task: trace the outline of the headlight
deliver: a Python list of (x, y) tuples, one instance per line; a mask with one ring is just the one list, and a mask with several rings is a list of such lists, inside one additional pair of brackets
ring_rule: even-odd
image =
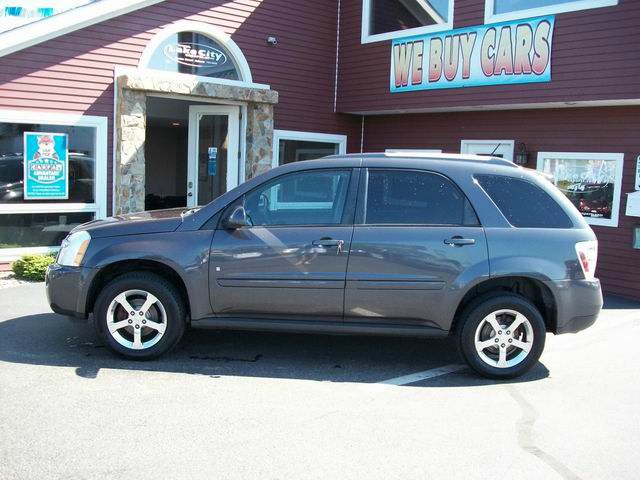
[(66, 266), (80, 266), (90, 242), (91, 238), (90, 234), (85, 231), (78, 231), (66, 237), (63, 242), (57, 258), (57, 263)]

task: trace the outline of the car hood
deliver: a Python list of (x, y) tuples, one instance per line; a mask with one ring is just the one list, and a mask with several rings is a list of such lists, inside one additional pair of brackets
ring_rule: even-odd
[(76, 227), (73, 231), (78, 231), (82, 230), (87, 231), (91, 234), (92, 238), (99, 238), (128, 235), (159, 233), (170, 232), (175, 231), (181, 224), (183, 220), (183, 215), (191, 210), (185, 208), (170, 209), (150, 211), (115, 216), (89, 222)]

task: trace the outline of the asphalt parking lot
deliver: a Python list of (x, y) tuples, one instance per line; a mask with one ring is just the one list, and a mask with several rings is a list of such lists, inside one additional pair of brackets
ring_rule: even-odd
[(612, 299), (594, 327), (578, 335), (548, 336), (546, 350), (536, 368), (526, 377), (506, 383), (478, 378), (462, 365), (452, 342), (389, 338), (297, 335), (193, 330), (175, 351), (158, 361), (138, 363), (119, 359), (97, 342), (91, 326), (50, 313), (41, 283), (0, 290), (0, 479), (166, 479), (188, 478), (335, 479), (494, 478), (637, 479), (640, 474), (640, 385), (640, 305)]

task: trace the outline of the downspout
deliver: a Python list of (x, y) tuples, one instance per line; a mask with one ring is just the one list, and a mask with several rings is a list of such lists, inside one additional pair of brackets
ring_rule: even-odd
[(339, 60), (339, 54), (340, 32), (341, 8), (341, 0), (338, 0), (337, 24), (336, 37), (336, 45), (335, 68), (334, 91), (334, 96), (333, 109), (334, 113), (337, 113), (337, 105), (338, 83), (338, 72), (339, 68), (338, 64)]

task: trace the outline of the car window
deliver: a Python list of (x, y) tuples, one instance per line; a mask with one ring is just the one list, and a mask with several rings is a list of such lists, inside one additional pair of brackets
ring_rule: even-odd
[(426, 172), (393, 170), (380, 170), (370, 169), (368, 175), (364, 220), (364, 224), (425, 225), (477, 225), (478, 221), (474, 211), (463, 193), (448, 179), (438, 174)]
[(351, 174), (350, 170), (317, 170), (294, 173), (280, 177), (259, 187), (244, 196), (244, 207), (248, 217), (254, 226), (297, 225), (323, 225), (340, 224), (343, 217), (349, 182)]
[(510, 224), (515, 227), (526, 228), (571, 228), (573, 224), (570, 218), (558, 203), (544, 190), (531, 182), (521, 179), (507, 176), (493, 175), (475, 175), (476, 180), (493, 201)]

